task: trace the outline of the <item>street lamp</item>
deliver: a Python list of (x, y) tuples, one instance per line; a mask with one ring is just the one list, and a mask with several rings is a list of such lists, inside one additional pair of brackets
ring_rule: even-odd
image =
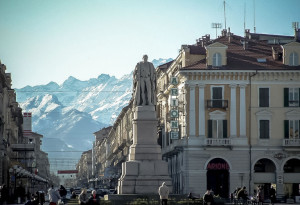
[(17, 176), (20, 172), (21, 171), (22, 171), (20, 167), (18, 165), (14, 165), (13, 167), (9, 169), (9, 173), (14, 175), (14, 193), (16, 189), (16, 187)]

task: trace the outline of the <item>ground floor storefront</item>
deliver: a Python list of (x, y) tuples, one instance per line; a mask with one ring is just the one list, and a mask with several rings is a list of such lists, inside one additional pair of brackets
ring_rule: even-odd
[(207, 189), (211, 189), (215, 195), (225, 198), (230, 198), (231, 194), (238, 188), (246, 186), (248, 194), (252, 196), (256, 194), (258, 187), (263, 187), (265, 199), (268, 199), (271, 187), (275, 189), (278, 198), (291, 198), (295, 199), (296, 196), (300, 196), (300, 153), (290, 152), (276, 149), (272, 150), (255, 147), (251, 150), (247, 147), (241, 148), (228, 148), (191, 146), (178, 148), (174, 151), (164, 155), (164, 159), (168, 161), (170, 174), (173, 182), (173, 193), (178, 194), (187, 194), (191, 192), (201, 197)]

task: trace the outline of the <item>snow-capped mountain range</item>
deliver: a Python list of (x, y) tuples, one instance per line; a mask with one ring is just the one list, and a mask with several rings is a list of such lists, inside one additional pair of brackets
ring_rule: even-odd
[[(132, 96), (132, 72), (119, 79), (106, 74), (101, 74), (96, 78), (92, 78), (86, 81), (79, 80), (71, 76), (60, 85), (52, 81), (46, 85), (28, 86), (20, 89), (16, 89), (17, 96), (17, 100), (24, 112), (32, 112), (32, 130), (44, 136), (42, 146), (42, 150), (49, 153), (50, 164), (54, 159), (63, 158), (69, 158), (78, 159), (83, 151), (91, 149), (94, 138), (93, 133), (105, 127), (113, 124), (123, 107), (127, 105)], [(173, 59), (161, 59), (152, 61), (155, 67), (168, 62)], [(52, 169), (54, 169), (51, 163)]]

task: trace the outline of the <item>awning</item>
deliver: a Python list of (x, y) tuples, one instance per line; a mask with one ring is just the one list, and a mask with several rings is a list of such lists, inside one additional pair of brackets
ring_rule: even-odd
[(16, 165), (13, 166), (13, 167), (9, 169), (10, 174), (11, 173), (14, 173), (17, 177), (22, 178), (30, 178), (37, 181), (43, 182), (47, 182), (49, 181), (35, 174), (28, 171), (20, 166)]

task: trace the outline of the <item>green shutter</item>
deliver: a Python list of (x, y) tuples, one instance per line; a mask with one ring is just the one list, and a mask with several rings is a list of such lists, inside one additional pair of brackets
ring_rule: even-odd
[(284, 107), (289, 107), (289, 88), (284, 88)]
[(212, 120), (208, 120), (208, 138), (212, 138)]
[(287, 139), (289, 138), (289, 120), (284, 120), (284, 138)]
[(299, 98), (298, 101), (298, 105), (300, 108), (300, 89), (299, 87), (298, 98)]
[(227, 138), (227, 120), (223, 120), (223, 138)]

